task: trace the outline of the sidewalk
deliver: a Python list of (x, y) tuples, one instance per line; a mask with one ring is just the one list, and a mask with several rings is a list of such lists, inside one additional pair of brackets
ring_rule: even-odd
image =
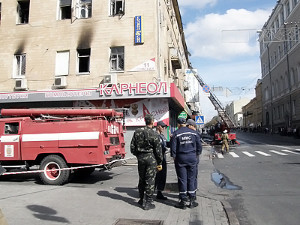
[[(210, 147), (208, 146), (203, 148), (203, 153), (202, 153), (199, 166), (198, 183), (197, 201), (200, 205), (196, 208), (183, 210), (175, 208), (174, 206), (178, 200), (177, 178), (174, 165), (171, 159), (167, 159), (169, 163), (168, 164), (167, 185), (164, 193), (168, 198), (167, 202), (161, 201), (155, 201), (156, 208), (153, 210), (143, 212), (146, 220), (159, 220), (163, 221), (165, 225), (229, 225), (237, 225), (239, 224), (229, 204), (225, 201), (225, 197), (221, 195), (222, 189), (215, 186), (211, 179), (211, 174), (214, 170), (214, 169), (210, 155)], [(136, 160), (132, 160), (131, 162), (128, 162), (127, 166), (132, 166), (136, 165)]]
[(211, 180), (211, 174), (214, 169), (210, 155), (210, 147), (203, 147), (203, 152), (200, 160), (199, 171), (197, 199), (199, 206), (192, 209), (181, 210), (173, 206), (178, 202), (177, 179), (174, 165), (171, 159), (169, 159), (166, 191), (164, 193), (169, 199), (165, 201), (155, 201), (156, 208), (148, 211), (143, 210), (138, 204), (138, 191), (137, 186), (138, 180), (137, 163), (135, 158), (128, 160), (126, 164), (106, 172), (95, 172), (84, 180), (74, 181), (62, 186), (57, 186), (39, 185), (29, 181), (23, 184), (19, 184), (14, 185), (13, 181), (8, 181), (1, 184), (0, 195), (0, 207), (7, 220), (9, 225), (21, 225), (25, 224), (38, 225), (61, 225), (65, 224), (80, 225), (155, 225), (163, 224), (168, 225), (237, 225), (239, 224), (230, 206), (225, 200), (228, 192), (216, 186)]

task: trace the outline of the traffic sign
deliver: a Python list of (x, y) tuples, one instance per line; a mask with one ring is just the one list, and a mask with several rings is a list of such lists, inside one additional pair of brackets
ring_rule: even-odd
[(209, 93), (210, 91), (210, 87), (209, 86), (205, 84), (205, 86), (204, 84), (202, 88), (205, 93)]
[(186, 119), (187, 117), (187, 113), (184, 111), (183, 111), (179, 114), (178, 118), (182, 118)]
[(204, 124), (204, 116), (196, 116), (195, 119), (196, 124), (200, 124), (198, 125)]

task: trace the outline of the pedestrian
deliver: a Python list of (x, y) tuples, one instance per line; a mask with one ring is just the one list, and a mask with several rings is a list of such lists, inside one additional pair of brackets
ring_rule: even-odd
[(178, 118), (177, 122), (178, 124), (178, 128), (173, 134), (171, 141), (171, 157), (173, 157), (176, 171), (178, 179), (179, 197), (179, 202), (174, 206), (178, 208), (185, 209), (187, 205), (188, 199), (190, 202), (188, 206), (191, 208), (198, 206), (198, 203), (195, 201), (196, 197), (196, 192), (195, 183), (197, 172), (197, 158), (201, 154), (202, 150), (201, 143), (199, 138), (197, 132), (186, 127), (186, 120), (183, 118)]
[[(198, 137), (196, 138), (199, 138), (201, 144), (201, 135), (197, 130), (197, 126), (195, 121), (191, 119), (188, 119), (186, 123), (187, 127), (197, 132), (198, 133)], [(198, 189), (198, 167), (200, 159), (200, 157), (198, 154), (197, 159), (196, 172), (195, 187), (196, 192)], [(201, 153), (202, 151), (202, 143), (201, 145)]]
[(139, 182), (138, 185), (139, 195), (139, 199), (138, 204), (141, 205), (144, 210), (154, 209), (156, 207), (153, 203), (153, 195), (155, 187), (155, 182), (156, 172), (162, 170), (162, 161), (163, 159), (161, 147), (158, 134), (152, 129), (154, 124), (154, 118), (151, 114), (147, 114), (144, 119), (145, 119), (146, 126), (142, 128), (139, 128), (134, 132), (130, 147), (131, 153), (137, 157), (138, 163)]
[(229, 144), (228, 146), (229, 137), (227, 133), (227, 130), (225, 129), (222, 134), (221, 136), (222, 144), (221, 151), (223, 155), (224, 151), (224, 148), (226, 148), (226, 152), (229, 152)]
[(169, 143), (163, 133), (165, 129), (167, 126), (163, 121), (159, 121), (157, 124), (156, 129), (160, 139), (160, 143), (162, 148), (163, 161), (162, 162), (162, 170), (157, 172), (156, 176), (155, 185), (157, 192), (156, 198), (162, 200), (167, 200), (167, 196), (166, 198), (162, 193), (163, 189), (164, 190), (166, 183), (167, 174), (167, 170), (166, 155), (167, 147), (169, 147)]

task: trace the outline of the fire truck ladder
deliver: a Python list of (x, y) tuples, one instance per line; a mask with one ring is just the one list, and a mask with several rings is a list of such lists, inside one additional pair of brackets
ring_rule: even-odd
[[(218, 113), (218, 114), (227, 126), (227, 127), (231, 128), (235, 128), (235, 125), (231, 118), (229, 117), (221, 103), (215, 95), (209, 90), (209, 97), (208, 97), (214, 106)], [(204, 82), (197, 73), (193, 72), (194, 75), (198, 81), (202, 88), (205, 84)]]

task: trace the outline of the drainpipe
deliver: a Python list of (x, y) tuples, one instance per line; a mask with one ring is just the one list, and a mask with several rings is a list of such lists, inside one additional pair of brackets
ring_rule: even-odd
[(161, 25), (160, 16), (160, 0), (157, 0), (156, 5), (157, 3), (157, 57), (156, 61), (157, 69), (157, 75), (159, 83), (161, 81), (160, 66), (160, 46), (161, 48), (160, 43), (160, 23)]

